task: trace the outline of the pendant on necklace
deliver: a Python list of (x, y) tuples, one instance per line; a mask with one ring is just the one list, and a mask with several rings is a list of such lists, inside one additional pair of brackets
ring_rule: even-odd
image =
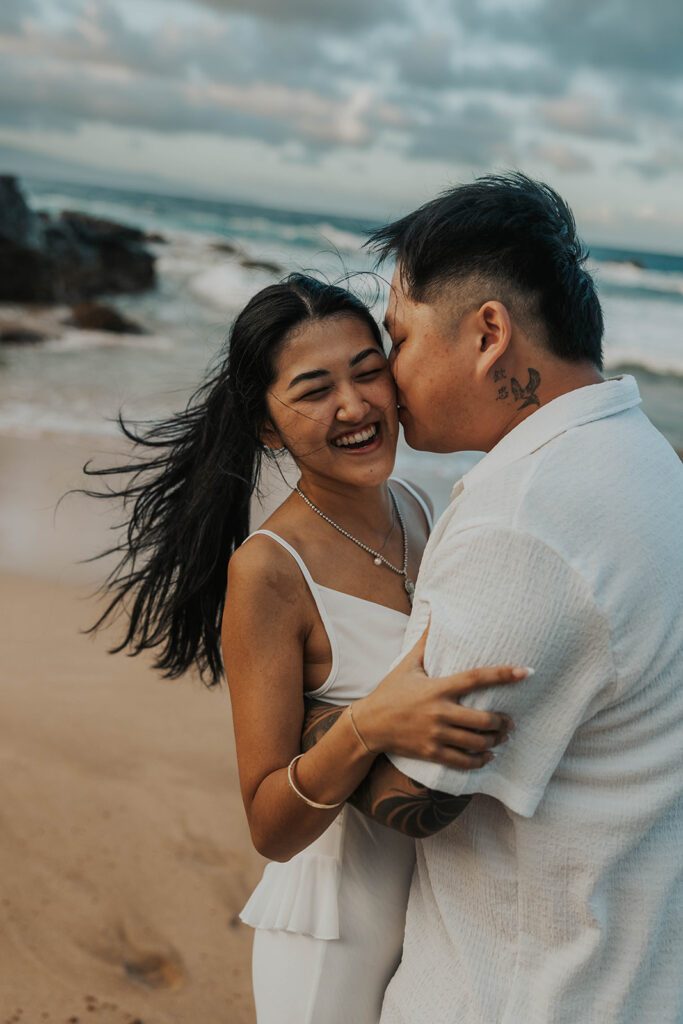
[(378, 556), (374, 558), (374, 563), (377, 567), (382, 565), (382, 558)]
[(415, 584), (410, 578), (406, 576), (404, 580), (404, 585), (409, 601), (412, 607), (414, 598), (415, 588)]

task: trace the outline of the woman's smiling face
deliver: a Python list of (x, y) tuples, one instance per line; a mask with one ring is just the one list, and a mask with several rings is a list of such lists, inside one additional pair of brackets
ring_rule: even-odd
[(273, 447), (286, 446), (305, 476), (314, 475), (357, 486), (374, 486), (389, 478), (394, 464), (398, 432), (395, 385), (385, 356), (366, 324), (354, 315), (344, 314), (305, 322), (287, 338), (276, 360), (277, 376), (268, 393), (267, 402), (270, 424), (263, 433), (263, 441)]

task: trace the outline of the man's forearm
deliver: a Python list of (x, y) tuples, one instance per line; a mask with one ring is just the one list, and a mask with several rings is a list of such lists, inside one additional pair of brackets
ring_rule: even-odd
[[(379, 754), (364, 780), (347, 801), (376, 822), (415, 838), (425, 838), (443, 829), (462, 812), (470, 800), (470, 796), (458, 797), (432, 790), (409, 778), (394, 767), (384, 754)], [(307, 699), (302, 739), (302, 750), (307, 750), (314, 746), (342, 713), (345, 708)]]

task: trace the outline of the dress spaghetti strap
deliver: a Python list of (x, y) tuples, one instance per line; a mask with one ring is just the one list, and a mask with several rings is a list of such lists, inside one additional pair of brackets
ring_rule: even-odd
[(339, 663), (339, 653), (336, 633), (326, 608), (318, 585), (313, 579), (302, 557), (290, 544), (277, 534), (271, 531), (262, 529), (255, 531), (248, 536), (243, 543), (245, 543), (254, 536), (261, 535), (269, 537), (290, 553), (296, 562), (310, 590), (329, 640), (332, 657), (332, 663), (329, 675), (323, 684), (314, 691), (309, 692), (307, 696), (311, 697), (319, 695), (331, 685), (337, 674)]
[(433, 517), (430, 509), (423, 497), (420, 494), (413, 486), (401, 478), (392, 478), (393, 481), (400, 484), (416, 499), (423, 511), (430, 533), (433, 528)]

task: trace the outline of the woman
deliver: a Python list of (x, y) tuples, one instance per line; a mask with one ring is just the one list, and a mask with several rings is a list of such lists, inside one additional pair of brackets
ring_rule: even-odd
[[(421, 555), (431, 526), (431, 512), (415, 488), (390, 478), (399, 430), (394, 387), (377, 326), (366, 307), (344, 290), (298, 274), (257, 294), (234, 322), (225, 359), (180, 415), (152, 427), (141, 437), (121, 423), (126, 435), (156, 452), (149, 460), (97, 473), (134, 472), (128, 487), (110, 492), (134, 503), (120, 563), (106, 585), (115, 595), (94, 629), (130, 595), (134, 595), (126, 637), (116, 649), (162, 647), (155, 664), (174, 677), (194, 664), (210, 684), (220, 680), (222, 651), (230, 688), (242, 794), (254, 845), (273, 862), (241, 914), (254, 928), (254, 988), (259, 1024), (350, 1021), (370, 1024), (378, 1020), (384, 988), (400, 957), (407, 895), (414, 855), (412, 840), (375, 824), (344, 803), (361, 783), (380, 750), (424, 757), (424, 733), (437, 713), (456, 729), (438, 759), (473, 769), (485, 763), (512, 723), (503, 716), (464, 709), (451, 699), (464, 689), (457, 676), (412, 695), (401, 692), (386, 674), (399, 653)], [(257, 483), (262, 457), (288, 450), (302, 475), (295, 489), (258, 532), (247, 538), (249, 501)], [(314, 748), (299, 754), (306, 701), (314, 698), (350, 706)], [(519, 679), (521, 670), (480, 670), (480, 685)]]

